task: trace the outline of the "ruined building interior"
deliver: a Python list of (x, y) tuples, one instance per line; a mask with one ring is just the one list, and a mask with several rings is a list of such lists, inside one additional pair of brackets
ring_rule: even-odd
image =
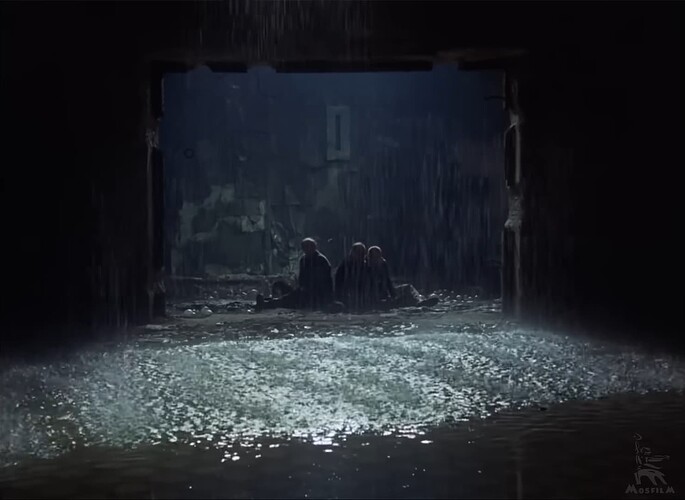
[(259, 67), (246, 73), (212, 73), (209, 68), (167, 75), (163, 82), (164, 116), (160, 128), (160, 148), (163, 154), (165, 178), (164, 266), (170, 276), (286, 275), (297, 272), (301, 238), (312, 236), (333, 263), (339, 263), (356, 240), (379, 243), (395, 263), (395, 274), (445, 287), (456, 284), (481, 288), (492, 294), (499, 294), (499, 247), (506, 210), (503, 159), (504, 112), (501, 100), (488, 99), (501, 93), (503, 78), (501, 72), (460, 73), (454, 65), (409, 73), (279, 73)]
[[(676, 474), (685, 459), (682, 254), (683, 56), (682, 4), (678, 2), (526, 2), (228, 0), (212, 2), (1, 2), (0, 7), (3, 241), (0, 364), (0, 498), (67, 497), (278, 497), (577, 498), (673, 496), (685, 491), (685, 481)], [(297, 283), (302, 240), (312, 236), (335, 270), (356, 241), (383, 247), (395, 284), (410, 283), (438, 305), (361, 313), (254, 309), (257, 294), (268, 295), (277, 279)]]

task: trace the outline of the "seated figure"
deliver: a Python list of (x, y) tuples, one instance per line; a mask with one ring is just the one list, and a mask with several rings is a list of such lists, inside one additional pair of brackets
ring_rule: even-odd
[(343, 304), (348, 311), (359, 311), (363, 309), (368, 305), (367, 286), (368, 271), (366, 259), (366, 248), (363, 243), (357, 242), (352, 246), (348, 255), (337, 268), (335, 275), (335, 297), (337, 302)]
[(303, 309), (317, 309), (325, 307), (331, 303), (333, 296), (333, 290), (331, 272), (331, 266), (328, 260), (322, 253), (318, 251), (316, 242), (311, 238), (305, 238), (300, 244), (304, 255), (300, 259), (299, 263), (298, 284), (296, 288), (291, 287), (284, 282), (278, 282), (274, 284), (274, 291), (279, 291), (281, 296), (277, 298), (265, 298), (261, 295), (257, 296), (256, 310), (280, 308)]
[(389, 266), (383, 256), (381, 248), (377, 246), (373, 246), (369, 248), (367, 258), (367, 274), (368, 306), (375, 309), (389, 309), (399, 307), (422, 306), (430, 307), (435, 305), (439, 302), (437, 297), (432, 297), (424, 299), (420, 293), (410, 284), (394, 286), (390, 277)]

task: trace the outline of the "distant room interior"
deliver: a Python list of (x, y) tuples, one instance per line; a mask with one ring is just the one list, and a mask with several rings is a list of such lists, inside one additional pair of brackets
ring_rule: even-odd
[(279, 73), (268, 67), (257, 67), (243, 73), (218, 73), (204, 66), (184, 73), (166, 73), (163, 80), (164, 114), (160, 131), (164, 178), (164, 267), (169, 277), (214, 277), (239, 274), (290, 275), (297, 272), (301, 238), (314, 237), (335, 268), (356, 240), (382, 247), (396, 279), (412, 281), (424, 289), (469, 289), (483, 295), (500, 296), (502, 230), (506, 214), (503, 145), (506, 116), (502, 97), (503, 77), (501, 72), (462, 72), (454, 65), (442, 65), (430, 71), (354, 73)]

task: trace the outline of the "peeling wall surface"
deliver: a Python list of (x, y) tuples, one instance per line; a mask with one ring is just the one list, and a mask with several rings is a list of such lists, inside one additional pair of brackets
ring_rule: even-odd
[(501, 100), (487, 99), (502, 92), (501, 72), (459, 72), (455, 66), (439, 66), (432, 71), (410, 73), (284, 74), (260, 67), (245, 73), (213, 73), (206, 67), (182, 74), (172, 72), (164, 77), (164, 115), (161, 130), (165, 175), (167, 269), (174, 275), (249, 273), (295, 273), (300, 254), (299, 243), (304, 236), (312, 236), (336, 266), (355, 240), (381, 245), (395, 272), (411, 279), (442, 286), (482, 286), (498, 294), (501, 229), (505, 214), (502, 145), (505, 115)]
[[(519, 257), (521, 313), (557, 318), (570, 315), (582, 325), (600, 321), (641, 329), (653, 336), (683, 327), (682, 196), (684, 82), (680, 66), (685, 45), (681, 2), (632, 2), (609, 7), (580, 2), (293, 2), (227, 2), (0, 2), (0, 62), (2, 173), (3, 253), (2, 346), (35, 340), (57, 343), (151, 319), (154, 282), (164, 261), (158, 254), (150, 216), (152, 180), (146, 131), (155, 129), (152, 62), (167, 62), (191, 68), (204, 64), (269, 62), (282, 71), (314, 66), (325, 69), (423, 63), (455, 56), (468, 68), (504, 68), (520, 82), (521, 158)], [(211, 177), (209, 169), (175, 211), (178, 237), (190, 241), (201, 233), (220, 234), (219, 228), (199, 214), (221, 207), (227, 227), (251, 229), (242, 236), (264, 242), (274, 201), (269, 193), (245, 194), (248, 185), (231, 178)], [(193, 143), (194, 161), (220, 161), (224, 152), (213, 143)], [(298, 228), (306, 224), (288, 204), (304, 202), (298, 190), (283, 190), (283, 205)], [(289, 145), (302, 149), (300, 160), (306, 167), (319, 161), (305, 134)], [(341, 181), (347, 170), (325, 169), (309, 177), (322, 185)], [(230, 213), (231, 202), (254, 200), (248, 212)], [(522, 49), (527, 56), (512, 58), (498, 53), (499, 48)], [(306, 201), (316, 205), (332, 195), (322, 187), (318, 199)], [(391, 151), (397, 138), (379, 141)], [(249, 149), (246, 164), (260, 152)], [(244, 141), (264, 139), (256, 133)], [(352, 142), (350, 164), (356, 151)]]

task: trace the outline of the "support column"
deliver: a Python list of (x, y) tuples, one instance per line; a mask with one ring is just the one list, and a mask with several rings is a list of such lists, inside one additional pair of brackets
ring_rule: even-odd
[(162, 68), (157, 65), (152, 65), (148, 82), (148, 124), (146, 132), (147, 152), (146, 182), (147, 186), (146, 195), (147, 199), (146, 210), (147, 254), (146, 258), (147, 274), (147, 295), (146, 314), (148, 320), (165, 315), (164, 256), (164, 193), (163, 156), (159, 144), (159, 123), (163, 114)]
[(508, 70), (505, 76), (505, 103), (510, 119), (510, 125), (504, 135), (504, 147), (505, 179), (508, 196), (508, 215), (504, 226), (502, 238), (502, 306), (503, 312), (517, 316), (521, 315), (522, 289), (521, 266), (521, 232), (523, 220), (523, 190), (521, 160), (521, 137), (522, 119), (518, 104), (518, 83)]

